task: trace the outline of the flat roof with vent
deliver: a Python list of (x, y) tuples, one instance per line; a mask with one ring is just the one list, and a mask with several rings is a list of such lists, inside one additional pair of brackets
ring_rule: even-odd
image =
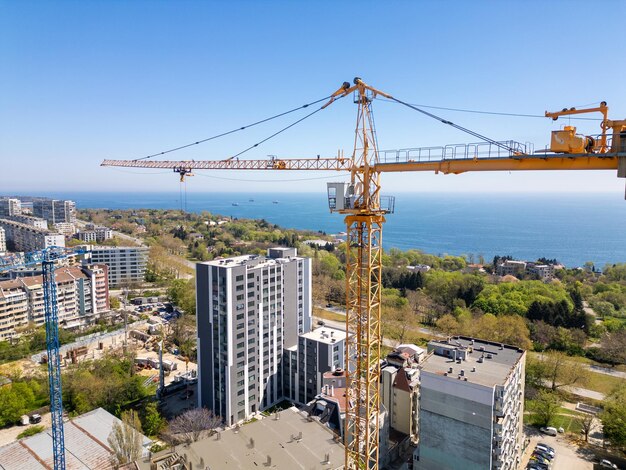
[[(286, 470), (326, 470), (343, 468), (344, 460), (344, 449), (341, 443), (336, 441), (333, 432), (315, 420), (310, 420), (293, 407), (279, 413), (263, 418), (257, 421), (224, 431), (191, 444), (189, 447), (177, 446), (176, 452), (186, 457), (187, 461), (192, 463), (194, 469), (202, 469), (206, 468), (224, 470), (240, 469), (244, 470), (268, 468)], [(138, 469), (143, 470), (150, 470), (150, 459), (137, 461)], [(160, 458), (163, 454), (157, 454), (154, 458)]]
[(336, 329), (331, 327), (323, 326), (324, 327), (319, 327), (307, 333), (301, 334), (300, 337), (328, 344), (333, 344), (339, 341), (345, 340), (346, 336), (345, 330)]
[(451, 380), (460, 380), (485, 386), (491, 387), (504, 384), (511, 371), (526, 352), (513, 346), (461, 336), (456, 336), (445, 340), (433, 340), (428, 343), (428, 355), (422, 364), (421, 369), (423, 373), (431, 373), (447, 377)]

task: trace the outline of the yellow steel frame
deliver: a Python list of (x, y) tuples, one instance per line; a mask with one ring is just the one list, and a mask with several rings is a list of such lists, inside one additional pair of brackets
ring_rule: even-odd
[(347, 405), (345, 433), (345, 469), (378, 469), (379, 449), (379, 428), (380, 393), (379, 388), (381, 345), (381, 286), (382, 264), (382, 229), (385, 218), (381, 215), (352, 215), (345, 218), (347, 226), (346, 263), (347, 295), (346, 328), (350, 333), (347, 339), (346, 349)]

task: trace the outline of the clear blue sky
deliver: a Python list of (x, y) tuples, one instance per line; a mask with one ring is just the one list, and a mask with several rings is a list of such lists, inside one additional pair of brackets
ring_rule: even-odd
[[(429, 105), (532, 114), (607, 100), (613, 119), (626, 118), (626, 61), (621, 50), (626, 13), (626, 1), (433, 1), (351, 2), (329, 1), (1, 1), (0, 6), (0, 97), (0, 193), (42, 193), (46, 191), (178, 191), (178, 180), (170, 173), (100, 168), (103, 158), (133, 159), (228, 130), (328, 95), (343, 82), (359, 75), (368, 83), (409, 102)], [(418, 173), (384, 176), (385, 191), (608, 191), (623, 194), (624, 184), (613, 172), (473, 173), (459, 176)], [(351, 152), (356, 106), (347, 98), (246, 155), (250, 158), (332, 155), (339, 149)], [(376, 101), (375, 112), (380, 147), (385, 149), (469, 142), (475, 139), (394, 104)], [(280, 182), (275, 180), (327, 176), (319, 173), (282, 174), (235, 172), (214, 173), (189, 180), (188, 191), (325, 191), (324, 180)], [(555, 126), (549, 119), (498, 117), (440, 111), (440, 115), (495, 139), (512, 139), (545, 147)], [(246, 148), (296, 118), (292, 115), (256, 129), (169, 155), (177, 159), (220, 159)], [(595, 122), (578, 122), (580, 132), (599, 133)], [(237, 182), (213, 177), (249, 180)]]

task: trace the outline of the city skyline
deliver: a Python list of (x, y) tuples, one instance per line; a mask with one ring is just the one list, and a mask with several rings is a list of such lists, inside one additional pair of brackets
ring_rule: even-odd
[[(326, 96), (357, 74), (371, 85), (410, 103), (448, 108), (537, 115), (567, 107), (607, 101), (613, 120), (626, 117), (626, 100), (619, 89), (626, 67), (605, 46), (617, 37), (626, 5), (610, 1), (594, 4), (594, 11), (605, 5), (612, 13), (603, 17), (603, 36), (566, 34), (585, 28), (591, 5), (583, 2), (554, 3), (526, 2), (425, 3), (395, 2), (378, 9), (375, 3), (333, 5), (331, 15), (327, 5), (277, 2), (227, 4), (192, 2), (181, 4), (144, 2), (125, 3), (22, 2), (0, 6), (0, 50), (10, 73), (0, 76), (0, 83), (7, 92), (0, 122), (5, 132), (2, 151), (5, 167), (0, 176), (2, 192), (46, 194), (63, 191), (179, 191), (177, 176), (168, 171), (140, 171), (98, 167), (103, 158), (139, 158), (237, 128)], [(415, 191), (472, 192), (534, 192), (538, 187), (552, 192), (623, 192), (623, 182), (612, 172), (574, 172), (482, 173), (446, 176), (423, 172), (384, 176), (383, 183), (398, 192)], [(356, 108), (348, 97), (240, 157), (246, 158), (335, 156), (339, 149), (351, 154)], [(374, 105), (380, 149), (390, 149), (472, 142), (477, 140), (393, 103), (377, 100)], [(186, 184), (189, 192), (231, 191), (243, 183), (250, 192), (324, 192), (326, 180), (346, 179), (335, 173), (200, 172)], [(550, 133), (570, 120), (474, 114), (428, 108), (432, 112), (493, 139), (532, 142), (538, 150), (548, 144)], [(171, 159), (222, 159), (242, 151), (310, 112), (304, 110), (246, 131), (167, 155)], [(571, 121), (583, 134), (598, 134), (598, 121)], [(610, 72), (595, 64), (610, 64)], [(363, 15), (368, 27), (356, 20)]]

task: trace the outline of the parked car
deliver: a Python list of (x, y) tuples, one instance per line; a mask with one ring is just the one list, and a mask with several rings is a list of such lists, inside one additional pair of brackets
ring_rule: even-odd
[(557, 436), (558, 432), (556, 428), (552, 427), (541, 427), (540, 430), (543, 433), (552, 436)]
[(556, 453), (555, 451), (554, 453), (554, 448), (540, 442), (540, 443), (535, 446), (535, 449), (540, 449), (546, 452), (554, 457), (554, 456)]
[(605, 468), (618, 469), (618, 466), (615, 464), (606, 459), (602, 459), (599, 466)]
[(549, 461), (551, 462), (553, 460), (554, 456), (549, 454), (549, 453), (544, 451), (540, 449), (535, 449), (533, 455), (539, 455), (545, 458)]
[(546, 443), (542, 442), (538, 442), (537, 445), (545, 448), (552, 452), (555, 452), (555, 449)]
[(531, 457), (531, 461), (535, 460), (536, 461), (543, 464), (548, 465), (552, 464), (551, 463), (551, 460), (542, 455), (537, 453), (533, 453)]
[(318, 324), (316, 325), (323, 326), (325, 325), (324, 321), (320, 320), (316, 323)]
[(33, 424), (37, 424), (41, 422), (42, 418), (39, 414), (32, 414), (34, 415), (30, 416), (30, 423)]
[(540, 462), (536, 460), (531, 459), (527, 467), (528, 469), (529, 470), (537, 470), (535, 469), (542, 470), (549, 470), (550, 468), (549, 464), (545, 464)]
[(537, 451), (539, 451), (548, 455), (552, 458), (554, 458), (555, 454), (554, 450), (550, 450), (550, 449), (542, 445), (540, 445), (538, 444), (535, 449)]

